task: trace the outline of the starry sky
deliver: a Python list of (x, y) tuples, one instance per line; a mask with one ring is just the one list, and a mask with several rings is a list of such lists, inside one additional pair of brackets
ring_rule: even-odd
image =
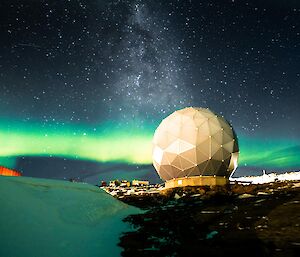
[(62, 158), (66, 160), (80, 160), (104, 163), (116, 162), (130, 165), (151, 164), (151, 140), (155, 129), (162, 119), (174, 111), (189, 106), (207, 107), (225, 117), (235, 128), (240, 144), (240, 169), (254, 167), (273, 169), (300, 169), (300, 119), (300, 3), (296, 0), (254, 0), (250, 1), (236, 0), (148, 0), (118, 0), (114, 1), (94, 0), (8, 0), (0, 2), (0, 164), (15, 168), (19, 159), (30, 157)]

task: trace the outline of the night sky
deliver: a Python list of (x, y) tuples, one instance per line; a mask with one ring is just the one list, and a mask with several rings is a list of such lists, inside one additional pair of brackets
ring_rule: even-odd
[[(296, 0), (255, 0), (249, 1), (229, 0), (187, 1), (153, 0), (149, 1), (55, 0), (51, 1), (33, 0), (8, 0), (0, 2), (0, 165), (16, 168), (19, 161), (28, 157), (61, 158), (67, 162), (71, 160), (90, 161), (102, 163), (151, 164), (151, 140), (155, 129), (163, 118), (178, 109), (189, 106), (207, 107), (223, 115), (235, 128), (240, 144), (240, 169), (252, 167), (276, 170), (300, 168), (300, 23), (300, 3)], [(44, 168), (35, 166), (37, 173)], [(62, 162), (61, 169), (66, 169)]]

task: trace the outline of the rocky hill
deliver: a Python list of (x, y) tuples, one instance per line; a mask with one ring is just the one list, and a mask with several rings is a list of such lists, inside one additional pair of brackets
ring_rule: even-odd
[(296, 256), (300, 251), (300, 182), (286, 181), (259, 185), (241, 185), (236, 183), (225, 188), (219, 187), (212, 188), (208, 187), (197, 187), (179, 188), (165, 191), (157, 195), (137, 196), (133, 195), (121, 198), (123, 202), (144, 208), (146, 213), (128, 216), (125, 220), (135, 226), (136, 230), (122, 235), (119, 245), (123, 248), (122, 256), (260, 256)]

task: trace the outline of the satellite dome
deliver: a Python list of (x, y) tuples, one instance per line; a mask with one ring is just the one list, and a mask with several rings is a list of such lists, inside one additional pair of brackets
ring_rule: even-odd
[(188, 107), (174, 112), (163, 120), (156, 130), (153, 139), (153, 164), (160, 177), (166, 181), (166, 187), (170, 187), (192, 185), (222, 185), (228, 183), (228, 179), (232, 172), (237, 168), (238, 152), (239, 151), (237, 138), (233, 129), (230, 125), (224, 118), (205, 108)]

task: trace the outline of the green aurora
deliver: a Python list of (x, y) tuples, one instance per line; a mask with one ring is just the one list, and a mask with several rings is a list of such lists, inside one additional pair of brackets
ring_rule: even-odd
[[(42, 127), (37, 123), (31, 123), (27, 124), (2, 120), (0, 124), (0, 140), (1, 144), (0, 153), (0, 165), (2, 165), (13, 168), (17, 157), (24, 156), (52, 156), (73, 159), (88, 160), (102, 162), (121, 162), (131, 164), (151, 164), (151, 141), (155, 128), (150, 126), (143, 129), (139, 129), (130, 124), (125, 127), (121, 127), (112, 123), (106, 123), (96, 128), (85, 127), (81, 126), (52, 126)], [(300, 153), (300, 140), (265, 138), (253, 138), (242, 134), (239, 138), (240, 153), (239, 166), (249, 166), (269, 168), (279, 168), (296, 169), (300, 167), (300, 160), (298, 157)]]

